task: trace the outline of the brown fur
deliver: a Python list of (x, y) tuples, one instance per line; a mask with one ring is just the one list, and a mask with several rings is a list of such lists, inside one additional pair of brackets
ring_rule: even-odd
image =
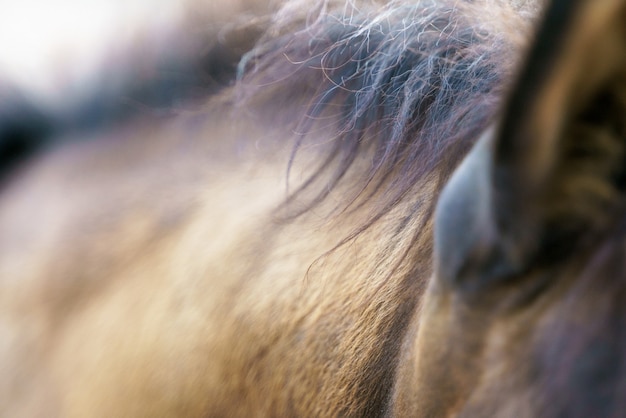
[[(39, 157), (17, 175), (0, 194), (0, 415), (15, 417), (207, 416), (214, 417), (287, 416), (558, 416), (571, 411), (566, 401), (582, 387), (592, 395), (580, 398), (579, 415), (598, 403), (590, 386), (570, 376), (573, 366), (598, 338), (608, 337), (606, 357), (594, 358), (601, 366), (624, 353), (608, 334), (623, 325), (623, 282), (610, 297), (591, 277), (610, 283), (610, 271), (618, 271), (622, 229), (599, 246), (623, 192), (620, 158), (597, 153), (584, 161), (559, 140), (552, 155), (536, 142), (536, 154), (509, 153), (499, 134), (518, 122), (510, 104), (501, 111), (538, 6), (530, 2), (473, 1), (365, 2), (289, 2), (264, 20), (265, 31), (240, 63), (238, 84), (207, 101), (203, 109), (166, 122), (134, 121), (84, 143), (70, 142)], [(480, 167), (497, 167), (530, 186), (528, 160), (559, 166), (538, 189), (521, 187), (519, 200), (507, 201), (516, 182), (506, 183), (495, 199), (469, 202), (493, 212), (486, 227), (453, 232), (451, 248), (440, 219), (470, 210), (444, 194), (436, 223), (432, 213), (441, 188), (483, 131), (488, 158)], [(570, 111), (562, 92), (570, 94), (581, 74), (563, 76), (591, 40), (614, 40), (598, 27), (608, 22), (615, 29), (622, 20), (601, 13), (591, 22), (576, 8), (582, 35), (565, 26), (566, 51), (549, 62), (546, 79), (527, 81), (524, 71), (508, 103), (524, 102), (523, 122), (546, 129), (556, 119), (570, 130)], [(583, 91), (576, 118), (606, 126), (617, 119), (611, 114), (598, 120), (588, 104), (599, 84), (609, 88), (615, 116), (624, 115), (623, 75), (611, 59)], [(607, 185), (609, 205), (586, 209), (586, 189), (574, 186), (571, 204), (583, 230), (562, 228), (559, 201), (545, 196), (571, 196), (562, 184), (586, 185), (587, 180)], [(543, 236), (565, 240), (575, 235), (576, 248), (541, 259)], [(610, 401), (602, 416), (616, 415), (623, 403), (614, 397), (621, 381), (608, 388)], [(620, 150), (624, 125), (608, 143)], [(560, 341), (577, 342), (563, 359), (553, 352), (568, 349)], [(527, 99), (520, 92), (536, 81), (536, 94)], [(624, 7), (615, 0), (611, 12), (623, 17)], [(518, 274), (508, 282), (492, 271)], [(590, 327), (584, 312), (597, 314)], [(536, 233), (532, 241), (517, 231)], [(433, 229), (440, 247), (433, 251)], [(579, 176), (578, 163), (590, 169)], [(611, 51), (624, 51), (618, 41)], [(490, 180), (487, 190), (501, 185)]]

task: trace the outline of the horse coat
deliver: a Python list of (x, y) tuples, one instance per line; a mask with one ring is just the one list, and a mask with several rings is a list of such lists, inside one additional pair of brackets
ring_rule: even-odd
[(553, 0), (540, 15), (532, 2), (478, 1), (295, 1), (264, 8), (235, 55), (239, 64), (203, 101), (173, 115), (140, 114), (100, 129), (55, 133), (47, 148), (7, 170), (0, 194), (0, 415), (10, 417), (160, 416), (245, 417), (373, 416), (556, 417), (621, 416), (625, 410), (626, 294), (624, 207), (626, 115), (626, 2), (619, 0)]

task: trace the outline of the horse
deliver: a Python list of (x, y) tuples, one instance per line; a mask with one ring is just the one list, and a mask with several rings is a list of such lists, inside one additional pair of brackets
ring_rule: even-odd
[(67, 135), (11, 170), (0, 190), (0, 413), (1, 417), (177, 417), (312, 417), (316, 416), (473, 417), (618, 417), (626, 408), (626, 273), (624, 264), (626, 167), (626, 2), (622, 0), (552, 0), (545, 2), (489, 0), (319, 0), (286, 0), (264, 15), (223, 86), (209, 93), (204, 101), (165, 118), (142, 115), (99, 130)]

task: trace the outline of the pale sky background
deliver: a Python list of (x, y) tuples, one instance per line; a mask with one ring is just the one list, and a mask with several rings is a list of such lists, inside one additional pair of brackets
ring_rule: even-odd
[(79, 95), (93, 84), (101, 71), (106, 71), (108, 63), (102, 61), (115, 55), (116, 49), (126, 46), (139, 36), (145, 41), (158, 42), (168, 37), (176, 30), (183, 15), (182, 1), (170, 0), (0, 0), (0, 89), (7, 81), (22, 88), (39, 101), (52, 106), (71, 95)]

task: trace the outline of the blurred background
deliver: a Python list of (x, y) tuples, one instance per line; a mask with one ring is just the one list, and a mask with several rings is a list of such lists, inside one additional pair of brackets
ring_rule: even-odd
[(68, 136), (59, 134), (82, 132), (109, 126), (140, 114), (167, 117), (231, 83), (240, 57), (255, 37), (245, 29), (254, 26), (254, 20), (269, 8), (270, 0), (0, 0), (0, 179), (14, 164), (47, 143), (47, 139)]
[(131, 54), (141, 54), (134, 57), (132, 65), (145, 65), (170, 49), (181, 34), (181, 22), (185, 16), (184, 3), (171, 0), (142, 0), (120, 1), (94, 0), (79, 1), (73, 0), (22, 0), (18, 1), (0, 0), (0, 79), (5, 88), (17, 89), (28, 98), (47, 109), (60, 111), (59, 107), (70, 107), (92, 93), (104, 79), (112, 84), (131, 70), (130, 62), (124, 63)]

